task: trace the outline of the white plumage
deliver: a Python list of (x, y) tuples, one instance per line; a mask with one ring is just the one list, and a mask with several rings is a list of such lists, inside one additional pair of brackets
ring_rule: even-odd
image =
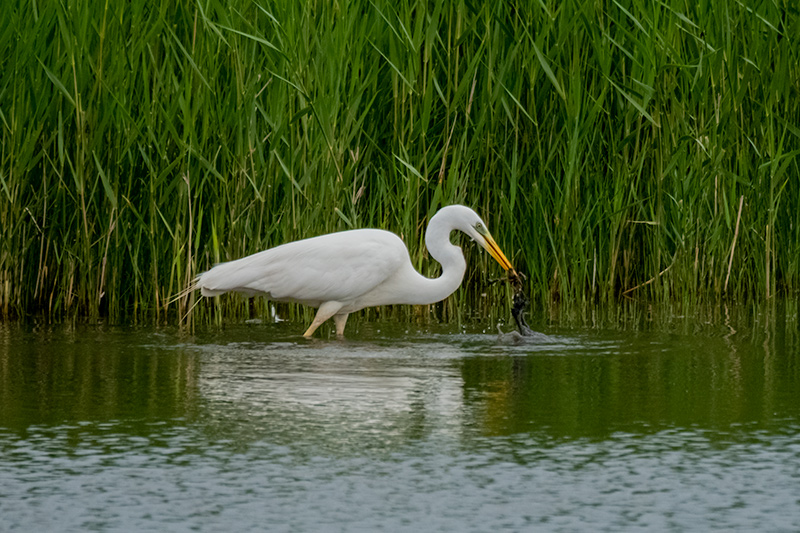
[(362, 229), (339, 232), (288, 243), (236, 260), (216, 265), (196, 278), (192, 288), (199, 288), (203, 296), (214, 296), (228, 292), (239, 292), (250, 296), (263, 295), (276, 301), (295, 302), (319, 308), (316, 317), (304, 335), (308, 338), (326, 319), (334, 317), (337, 334), (342, 337), (348, 314), (366, 307), (394, 304), (430, 304), (444, 299), (459, 287), (466, 269), (466, 263), (461, 249), (450, 242), (450, 235), (453, 230), (463, 231), (484, 248), (507, 270), (514, 270), (489, 233), (480, 217), (470, 208), (458, 204), (440, 209), (430, 220), (425, 239), (430, 255), (442, 265), (442, 275), (434, 279), (425, 278), (413, 268), (406, 245), (393, 233), (376, 229)]

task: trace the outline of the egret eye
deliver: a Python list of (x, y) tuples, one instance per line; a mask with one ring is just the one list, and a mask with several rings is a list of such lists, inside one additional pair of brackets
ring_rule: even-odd
[(483, 225), (479, 222), (475, 225), (475, 228), (477, 231), (482, 233), (484, 230), (484, 229)]

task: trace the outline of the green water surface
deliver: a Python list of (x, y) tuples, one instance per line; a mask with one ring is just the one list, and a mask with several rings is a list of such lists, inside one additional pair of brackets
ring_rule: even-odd
[(800, 359), (796, 327), (711, 327), (676, 331), (553, 330), (551, 343), (508, 345), (480, 329), (433, 328), (381, 323), (359, 325), (346, 341), (301, 339), (303, 325), (282, 323), (205, 329), (190, 334), (174, 328), (79, 326), (0, 326), (0, 531), (606, 531), (641, 530), (800, 531)]

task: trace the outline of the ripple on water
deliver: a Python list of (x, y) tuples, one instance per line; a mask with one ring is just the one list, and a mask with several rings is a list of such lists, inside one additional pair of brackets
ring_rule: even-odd
[(0, 432), (4, 460), (0, 466), (0, 509), (7, 527), (71, 530), (143, 530), (161, 526), (173, 530), (262, 530), (266, 522), (290, 530), (310, 530), (325, 527), (392, 531), (445, 530), (478, 531), (546, 526), (547, 530), (617, 531), (621, 529), (684, 530), (797, 530), (800, 524), (797, 489), (800, 478), (800, 432), (754, 432), (734, 434), (722, 439), (697, 429), (669, 429), (650, 434), (616, 433), (606, 440), (558, 439), (536, 434), (442, 442), (421, 440), (389, 453), (320, 454), (312, 448), (255, 441), (243, 449), (233, 443), (209, 438), (199, 426), (178, 421), (173, 425), (150, 425), (147, 438), (139, 434), (144, 426), (124, 422), (94, 426), (30, 427), (24, 435)]

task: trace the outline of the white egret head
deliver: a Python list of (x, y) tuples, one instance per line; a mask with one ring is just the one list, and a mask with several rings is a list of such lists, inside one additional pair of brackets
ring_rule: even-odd
[(460, 205), (452, 205), (443, 208), (435, 214), (433, 218), (443, 217), (447, 217), (451, 223), (452, 227), (465, 233), (474, 241), (486, 250), (502, 267), (505, 271), (512, 270), (513, 272), (513, 267), (493, 238), (488, 229), (485, 223), (477, 213), (468, 207)]

